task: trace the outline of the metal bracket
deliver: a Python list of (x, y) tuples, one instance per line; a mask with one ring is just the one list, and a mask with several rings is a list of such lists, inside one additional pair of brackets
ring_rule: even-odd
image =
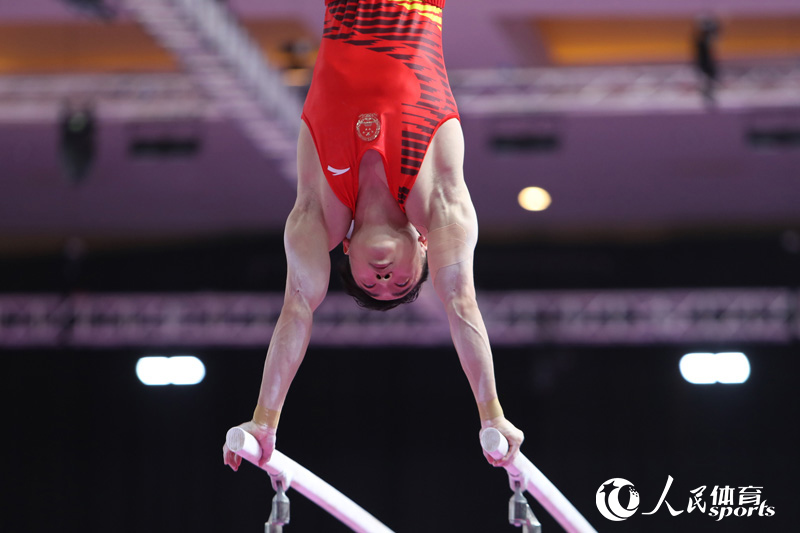
[(285, 493), (282, 481), (277, 481), (277, 492), (273, 498), (271, 512), (268, 520), (265, 524), (265, 533), (283, 533), (283, 526), (289, 524), (290, 520), (290, 502)]
[(284, 492), (291, 488), (292, 478), (292, 473), (282, 469), (277, 472), (269, 472), (270, 479), (272, 487), (276, 492), (279, 491), (280, 486)]
[(516, 482), (514, 489), (514, 493), (509, 501), (509, 523), (514, 526), (523, 528), (523, 533), (541, 533), (541, 525), (531, 509), (523, 493), (520, 483)]

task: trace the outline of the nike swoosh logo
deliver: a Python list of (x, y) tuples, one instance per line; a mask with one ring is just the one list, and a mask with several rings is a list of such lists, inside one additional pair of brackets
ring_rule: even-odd
[(326, 169), (331, 172), (334, 176), (338, 176), (343, 174), (349, 171), (351, 167), (349, 167), (345, 169), (338, 169), (333, 167), (329, 165)]

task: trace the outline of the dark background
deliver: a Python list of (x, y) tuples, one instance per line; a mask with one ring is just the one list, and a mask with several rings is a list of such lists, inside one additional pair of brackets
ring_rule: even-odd
[[(639, 514), (614, 526), (613, 531), (790, 531), (797, 496), (796, 355), (789, 349), (747, 349), (753, 369), (750, 382), (739, 386), (697, 387), (685, 383), (678, 373), (679, 348), (583, 350), (510, 349), (495, 353), (497, 376), (507, 417), (527, 432), (523, 450), (600, 532), (613, 529), (594, 506), (594, 493), (608, 478), (630, 479), (642, 496)], [(221, 447), (227, 427), (248, 418), (256, 397), (263, 355), (255, 351), (201, 351), (209, 375), (195, 387), (145, 387), (135, 377), (134, 366), (141, 353), (67, 352), (13, 352), (2, 355), (14, 385), (4, 387), (3, 401), (11, 413), (3, 478), (14, 482), (4, 484), (2, 531), (51, 531), (59, 529), (93, 531), (255, 531), (268, 518), (272, 493), (267, 475), (248, 464), (235, 474), (221, 464)], [(469, 389), (454, 352), (447, 350), (310, 350), (290, 393), (279, 431), (279, 448), (345, 493), (396, 531), (512, 531), (506, 523), (506, 505), (510, 492), (505, 474), (486, 465), (477, 441), (477, 417)], [(675, 480), (667, 500), (677, 509), (685, 509), (690, 490), (707, 484), (706, 499), (714, 485), (763, 486), (763, 497), (777, 510), (773, 518), (728, 518), (719, 524), (704, 515), (670, 517), (665, 506), (654, 516), (640, 516), (654, 507), (670, 474)], [(348, 530), (292, 490), (292, 531), (344, 531)], [(548, 532), (560, 530), (543, 510), (537, 514)]]

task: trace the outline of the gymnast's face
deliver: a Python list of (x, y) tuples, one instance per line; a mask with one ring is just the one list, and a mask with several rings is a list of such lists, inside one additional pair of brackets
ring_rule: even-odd
[(348, 256), (353, 277), (358, 285), (370, 296), (378, 300), (393, 300), (405, 296), (418, 282), (422, 274), (427, 245), (427, 241), (410, 225), (398, 231), (374, 230), (367, 227), (353, 233), (350, 239), (344, 238), (343, 243), (344, 253)]

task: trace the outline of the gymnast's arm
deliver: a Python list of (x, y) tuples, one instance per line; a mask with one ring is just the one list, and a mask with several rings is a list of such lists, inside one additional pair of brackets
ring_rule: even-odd
[[(258, 401), (252, 420), (239, 426), (256, 436), (262, 447), (262, 455), (258, 465), (263, 466), (271, 456), (275, 446), (278, 419), (290, 385), (304, 357), (310, 338), (313, 313), (323, 300), (327, 292), (330, 272), (330, 259), (328, 249), (328, 236), (321, 211), (314, 203), (298, 201), (287, 219), (284, 236), (284, 241), (287, 260), (287, 279), (283, 306), (272, 336), (265, 362)], [(224, 463), (237, 471), (241, 458), (223, 446)]]
[(461, 212), (468, 214), (461, 223), (453, 223), (428, 233), (428, 261), (432, 271), (434, 287), (446, 310), (453, 342), (477, 403), (481, 421), (481, 429), (493, 427), (499, 430), (509, 442), (509, 453), (499, 461), (484, 453), (488, 461), (496, 466), (503, 466), (509, 463), (517, 452), (524, 438), (523, 433), (510, 423), (504, 416), (497, 394), (493, 366), (492, 354), (487, 331), (477, 303), (473, 277), (473, 252), (477, 237), (477, 224), (471, 204)]

